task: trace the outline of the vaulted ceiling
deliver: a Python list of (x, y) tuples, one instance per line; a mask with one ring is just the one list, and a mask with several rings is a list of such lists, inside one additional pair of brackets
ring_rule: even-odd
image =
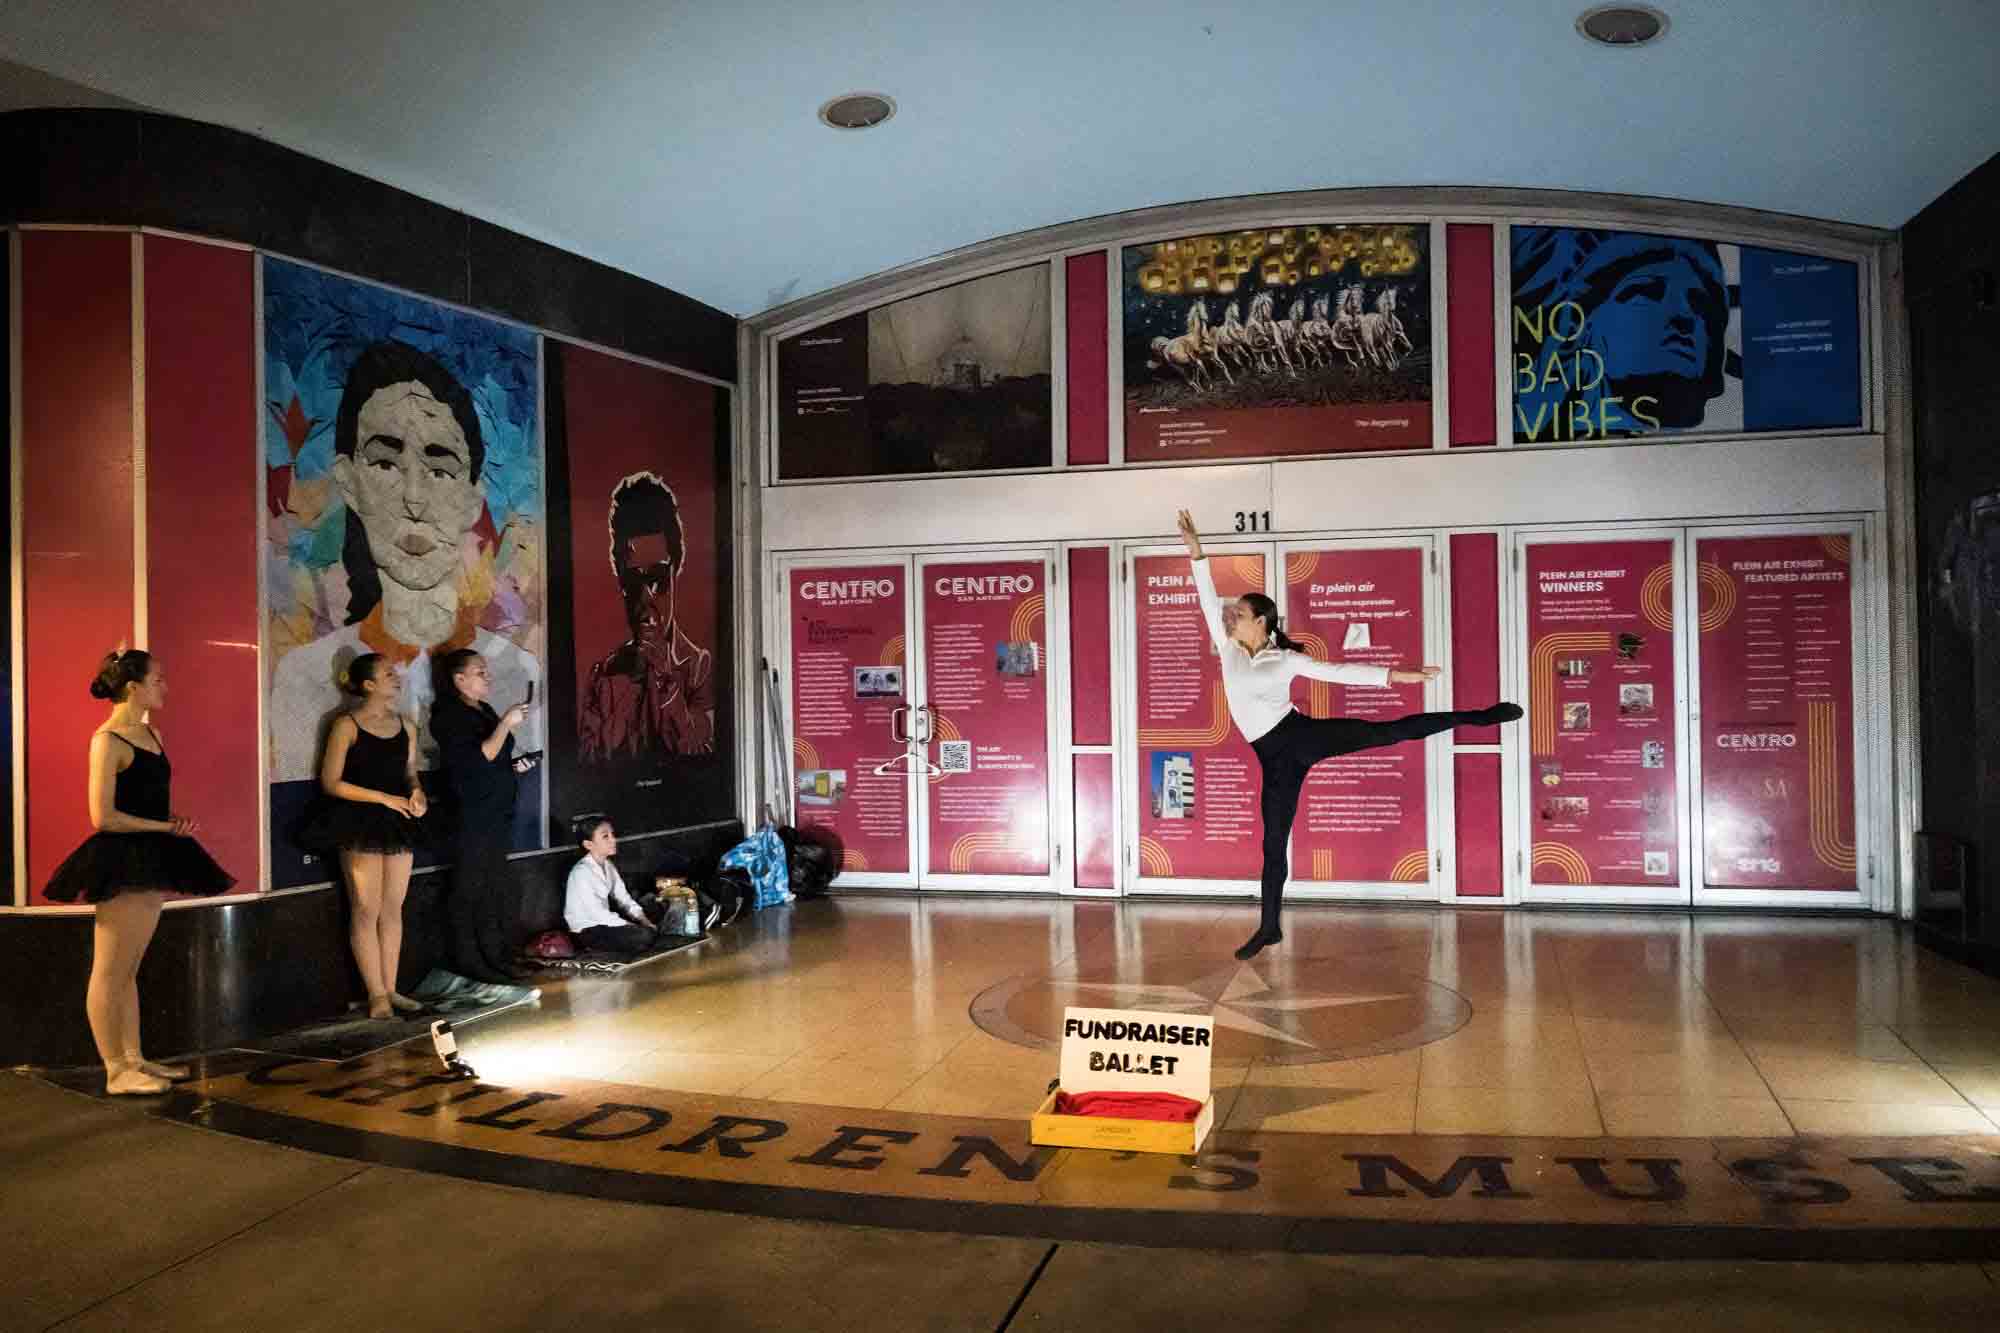
[[(1005, 4), (637, 0), (10, 0), (0, 12), (0, 57), (118, 99), (246, 130), (652, 279), (740, 315), (996, 235), (1106, 212), (1217, 196), (1363, 185), (1512, 185), (1664, 195), (1894, 228), (2000, 147), (2000, 7), (1991, 0), (1656, 0), (1673, 24), (1659, 44), (1632, 52), (1591, 47), (1572, 28), (1585, 0), (1130, 0), (1010, 0)], [(856, 88), (893, 94), (900, 113), (868, 132), (835, 132), (814, 118), (821, 101)]]

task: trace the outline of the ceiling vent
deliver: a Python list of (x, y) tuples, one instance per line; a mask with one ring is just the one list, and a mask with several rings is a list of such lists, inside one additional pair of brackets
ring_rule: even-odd
[(830, 127), (842, 130), (863, 130), (879, 125), (893, 116), (896, 109), (894, 100), (883, 94), (868, 92), (856, 92), (835, 97), (819, 107), (818, 118)]
[(1601, 5), (1589, 9), (1577, 18), (1576, 27), (1580, 34), (1595, 44), (1626, 49), (1652, 44), (1664, 35), (1669, 25), (1669, 19), (1661, 11), (1645, 5)]

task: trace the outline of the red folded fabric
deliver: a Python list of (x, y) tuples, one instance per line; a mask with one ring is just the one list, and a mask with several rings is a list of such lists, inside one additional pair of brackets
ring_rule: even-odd
[(1056, 1114), (1107, 1117), (1180, 1123), (1192, 1123), (1199, 1116), (1203, 1103), (1176, 1094), (1124, 1092), (1088, 1092), (1074, 1094), (1058, 1091), (1053, 1109)]

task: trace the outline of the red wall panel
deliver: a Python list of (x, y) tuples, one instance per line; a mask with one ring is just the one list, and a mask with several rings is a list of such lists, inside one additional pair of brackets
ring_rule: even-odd
[(1073, 465), (1106, 464), (1109, 460), (1109, 411), (1107, 324), (1107, 257), (1102, 252), (1073, 256), (1065, 264), (1068, 409), (1067, 414), (1068, 462)]
[(1075, 886), (1079, 888), (1108, 889), (1116, 886), (1116, 836), (1113, 756), (1109, 754), (1081, 754), (1074, 757)]
[(1491, 226), (1476, 224), (1447, 225), (1447, 300), (1450, 408), (1449, 434), (1451, 447), (1491, 446), (1497, 442), (1495, 415), (1495, 329), (1493, 236)]
[[(1498, 699), (1500, 678), (1499, 549), (1497, 533), (1456, 534), (1450, 538), (1451, 591), (1452, 683), (1454, 709), (1486, 708)], [(1501, 736), (1499, 727), (1457, 727), (1453, 738), (1457, 744), (1500, 744)]]
[(1498, 897), (1504, 893), (1504, 866), (1502, 845), (1501, 756), (1496, 754), (1462, 754), (1454, 756), (1456, 823), (1457, 892), (1460, 897)]
[(1069, 554), (1069, 624), (1071, 673), (1072, 743), (1079, 745), (1108, 745), (1112, 744), (1110, 612), (1111, 580), (1109, 547), (1073, 548)]
[(46, 902), (42, 889), (55, 866), (89, 833), (87, 754), (90, 735), (107, 709), (86, 691), (103, 653), (131, 641), (134, 621), (134, 458), (131, 233), (30, 230), (20, 235), (20, 468), (23, 651), (17, 686), (24, 698), (27, 881), (30, 902)]
[(171, 683), (161, 725), (174, 763), (176, 804), (202, 821), (202, 842), (247, 892), (264, 887), (258, 836), (259, 788), (258, 661), (255, 345), (253, 257), (248, 251), (149, 236), (144, 241), (146, 504), (148, 649), (158, 655)]

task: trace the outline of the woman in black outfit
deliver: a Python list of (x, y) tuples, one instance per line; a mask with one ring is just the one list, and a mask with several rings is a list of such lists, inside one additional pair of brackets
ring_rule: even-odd
[(1482, 710), (1418, 713), (1385, 723), (1346, 718), (1309, 718), (1290, 704), (1291, 681), (1297, 677), (1381, 688), (1392, 683), (1421, 684), (1441, 675), (1441, 667), (1428, 665), (1412, 670), (1314, 660), (1282, 632), (1275, 603), (1262, 594), (1248, 594), (1225, 607), (1220, 603), (1192, 517), (1182, 509), (1177, 522), (1191, 561), (1205, 623), (1220, 660), (1225, 694), (1233, 722), (1258, 756), (1262, 778), (1262, 910), (1259, 928), (1234, 955), (1244, 961), (1283, 939), (1280, 920), (1283, 889), (1289, 873), (1289, 840), (1302, 787), (1313, 765), (1330, 757), (1426, 737), (1462, 725), (1492, 725), (1520, 719), (1519, 706), (1504, 702)]
[(224, 892), (236, 883), (194, 839), (196, 820), (172, 812), (170, 793), (171, 765), (148, 715), (165, 704), (166, 682), (156, 660), (140, 649), (108, 653), (90, 687), (91, 696), (114, 703), (108, 720), (91, 736), (88, 809), (95, 832), (57, 868), (45, 889), (49, 900), (95, 904), (92, 967), (86, 994), (87, 1018), (113, 1095), (150, 1095), (167, 1091), (172, 1081), (189, 1077), (187, 1067), (150, 1062), (143, 1058), (136, 976), (156, 927), (167, 891), (208, 896)]
[(300, 836), (304, 845), (337, 851), (350, 895), (350, 946), (366, 989), (371, 1019), (390, 1019), (395, 1012), (416, 1013), (424, 1006), (397, 991), (404, 901), (428, 800), (418, 777), (414, 734), (397, 709), (402, 683), (379, 653), (359, 655), (342, 675), (341, 688), (357, 705), (334, 721), (328, 736), (319, 779), (327, 801)]
[(516, 964), (509, 916), (506, 869), (519, 776), (535, 767), (533, 758), (514, 758), (514, 732), (527, 717), (529, 705), (524, 701), (497, 715), (487, 699), (492, 683), (486, 660), (472, 649), (460, 649), (438, 658), (434, 668), (438, 684), (430, 725), (455, 802), (457, 823), (455, 882), (450, 901), (456, 970), (473, 981), (506, 984), (528, 975)]

